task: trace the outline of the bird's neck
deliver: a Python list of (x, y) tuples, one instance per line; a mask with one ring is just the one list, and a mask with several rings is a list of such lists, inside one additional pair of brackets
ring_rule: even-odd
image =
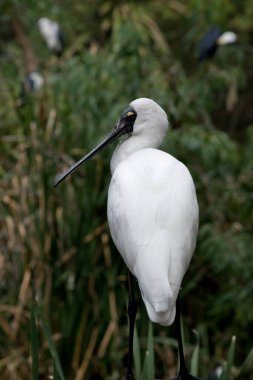
[(110, 164), (111, 174), (113, 174), (118, 165), (128, 158), (129, 156), (138, 151), (143, 149), (150, 148), (158, 148), (162, 142), (154, 139), (152, 139), (152, 144), (149, 137), (149, 136), (132, 135), (126, 139), (120, 143), (119, 143), (114, 152)]

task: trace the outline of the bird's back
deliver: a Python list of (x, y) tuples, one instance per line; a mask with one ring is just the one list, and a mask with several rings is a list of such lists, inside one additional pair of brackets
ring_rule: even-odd
[(200, 62), (208, 58), (212, 58), (214, 55), (217, 49), (217, 40), (221, 34), (221, 30), (217, 27), (213, 27), (208, 30), (208, 31), (204, 36), (200, 42), (199, 47), (199, 54), (198, 58)]
[(131, 155), (116, 168), (111, 181), (108, 196), (108, 218), (111, 234), (115, 244), (131, 272), (137, 277), (142, 294), (150, 319), (163, 325), (167, 325), (173, 322), (175, 314), (175, 303), (182, 279), (187, 268), (194, 250), (198, 226), (198, 206), (196, 198), (195, 189), (191, 176), (187, 168), (180, 162), (170, 155), (157, 149), (143, 149)]

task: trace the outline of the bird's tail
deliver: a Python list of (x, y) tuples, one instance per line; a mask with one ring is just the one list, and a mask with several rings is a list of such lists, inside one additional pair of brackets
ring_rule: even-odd
[(167, 326), (172, 324), (174, 320), (175, 316), (175, 303), (177, 296), (171, 287), (167, 275), (156, 277), (151, 277), (144, 274), (142, 269), (142, 272), (137, 274), (138, 281), (142, 296), (144, 302), (150, 319), (154, 322)]
[(148, 300), (143, 298), (148, 314), (149, 317), (152, 322), (158, 323), (164, 326), (168, 326), (172, 324), (174, 322), (176, 310), (175, 306), (175, 302), (174, 301), (174, 306), (166, 307), (166, 310), (164, 306), (163, 311), (159, 309), (153, 307)]

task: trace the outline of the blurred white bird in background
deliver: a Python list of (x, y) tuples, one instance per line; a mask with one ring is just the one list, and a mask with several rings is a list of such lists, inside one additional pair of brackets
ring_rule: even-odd
[(32, 71), (34, 72), (30, 72), (26, 77), (23, 83), (25, 93), (30, 92), (31, 92), (40, 90), (43, 86), (44, 84), (44, 79), (42, 75), (37, 71)]
[[(179, 302), (176, 309), (176, 302), (183, 277), (188, 267), (195, 247), (198, 228), (198, 205), (193, 180), (185, 165), (169, 154), (157, 149), (164, 139), (168, 126), (167, 116), (163, 109), (151, 99), (141, 98), (133, 101), (121, 115), (120, 119), (109, 136), (88, 154), (56, 179), (56, 185), (82, 164), (119, 136), (126, 135), (125, 139), (116, 147), (111, 160), (111, 169), (112, 177), (108, 193), (108, 205), (107, 209), (110, 232), (115, 245), (123, 258), (129, 270), (129, 317), (130, 325), (128, 379), (133, 379), (132, 370), (132, 353), (133, 333), (136, 308), (133, 292), (133, 274), (137, 279), (150, 320), (165, 326), (173, 324), (177, 310), (177, 327), (178, 342), (182, 345), (180, 326)], [(181, 346), (180, 359), (180, 370), (178, 379), (194, 379), (188, 372), (185, 365), (182, 347)]]
[(45, 82), (43, 77), (41, 73), (38, 71), (34, 70), (27, 74), (24, 79), (21, 83), (19, 95), (17, 101), (17, 106), (19, 107), (23, 107), (27, 102), (27, 96), (28, 94), (32, 94), (40, 91), (43, 87)]
[(60, 56), (62, 55), (65, 45), (64, 36), (59, 24), (55, 21), (49, 19), (45, 17), (43, 17), (39, 19), (37, 24), (40, 32), (46, 43), (49, 50), (59, 57)]

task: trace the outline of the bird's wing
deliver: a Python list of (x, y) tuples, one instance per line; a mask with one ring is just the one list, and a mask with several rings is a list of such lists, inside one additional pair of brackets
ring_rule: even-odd
[(199, 44), (199, 54), (198, 58), (200, 62), (207, 58), (211, 58), (215, 53), (217, 48), (217, 40), (222, 33), (220, 29), (217, 27), (211, 27), (206, 33), (201, 40)]

